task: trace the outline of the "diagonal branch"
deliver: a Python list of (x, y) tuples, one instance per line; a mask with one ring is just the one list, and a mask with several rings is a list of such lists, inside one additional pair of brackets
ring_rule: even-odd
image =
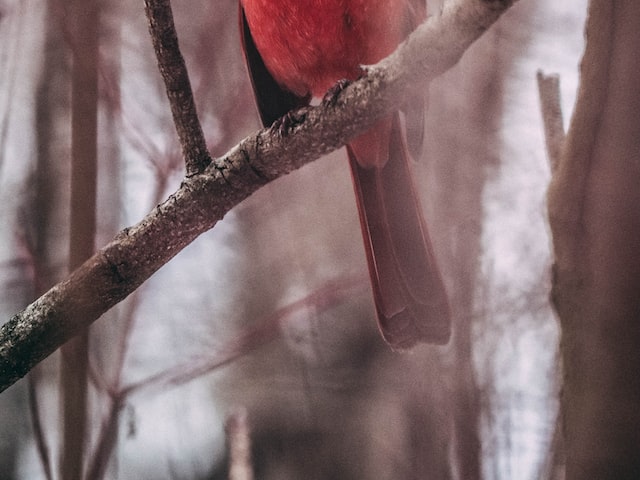
[(453, 66), (468, 48), (516, 0), (455, 0), (450, 2), (441, 17), (431, 19), (420, 27), (390, 56), (368, 70), (368, 75), (346, 87), (330, 102), (301, 110), (297, 115), (298, 121), (289, 130), (267, 129), (248, 137), (222, 157), (214, 161), (200, 173), (186, 178), (180, 188), (136, 225), (124, 230), (73, 273), (3, 325), (0, 330), (0, 392), (11, 385), (62, 344), (127, 296), (200, 234), (210, 229), (231, 209), (266, 183), (290, 172), (344, 145), (347, 141), (372, 126), (380, 117), (397, 108), (398, 101), (411, 90), (423, 89), (427, 82)]

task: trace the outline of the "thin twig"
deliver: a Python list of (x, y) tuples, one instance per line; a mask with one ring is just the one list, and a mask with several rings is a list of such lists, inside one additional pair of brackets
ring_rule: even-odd
[(187, 176), (191, 176), (202, 172), (211, 162), (201, 125), (198, 118), (190, 81), (184, 60), (180, 51), (171, 8), (170, 0), (145, 0), (145, 10), (149, 24), (149, 29), (160, 71), (164, 81), (175, 125), (184, 157)]
[(230, 414), (227, 419), (225, 427), (229, 454), (229, 469), (228, 480), (254, 480), (254, 474), (252, 464), (250, 430), (246, 408), (240, 407)]
[(537, 80), (541, 105), (542, 118), (544, 126), (546, 146), (552, 173), (555, 173), (559, 164), (562, 148), (564, 143), (565, 135), (560, 98), (559, 77), (557, 74), (547, 75), (541, 71), (537, 71)]
[(50, 452), (43, 428), (38, 399), (37, 388), (38, 380), (40, 376), (36, 367), (28, 377), (28, 402), (30, 415), (36, 447), (44, 473), (46, 480), (53, 480)]
[(111, 457), (111, 453), (115, 447), (118, 437), (119, 417), (124, 405), (123, 398), (118, 396), (109, 397), (109, 404), (107, 413), (102, 421), (97, 439), (96, 446), (88, 462), (87, 473), (86, 478), (96, 480), (104, 478)]
[(182, 385), (222, 367), (255, 350), (270, 343), (280, 335), (282, 326), (294, 314), (306, 308), (313, 307), (316, 311), (320, 312), (343, 301), (354, 294), (354, 290), (367, 285), (364, 275), (357, 274), (346, 276), (325, 285), (299, 300), (291, 303), (279, 309), (256, 322), (253, 326), (246, 328), (234, 339), (226, 343), (224, 348), (216, 352), (190, 360), (184, 363), (126, 386), (119, 391), (122, 398), (153, 389), (166, 389)]

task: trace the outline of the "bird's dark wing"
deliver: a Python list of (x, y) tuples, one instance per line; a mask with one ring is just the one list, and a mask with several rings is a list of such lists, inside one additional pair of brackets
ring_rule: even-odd
[(276, 82), (267, 68), (255, 44), (243, 9), (240, 4), (239, 11), (240, 30), (243, 50), (259, 112), (263, 125), (269, 126), (276, 120), (290, 111), (308, 104), (310, 97), (300, 97), (283, 88)]

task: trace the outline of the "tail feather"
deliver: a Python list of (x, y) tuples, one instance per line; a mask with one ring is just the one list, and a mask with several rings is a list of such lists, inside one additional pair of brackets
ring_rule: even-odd
[[(409, 163), (409, 156), (397, 113), (390, 124), (367, 133), (348, 147), (348, 151), (375, 303), (381, 332), (385, 340), (394, 348), (408, 348), (420, 342), (443, 344), (448, 342), (451, 329), (451, 313), (443, 280), (438, 268), (419, 200), (413, 184)], [(387, 156), (384, 162), (373, 161), (368, 157), (379, 142), (388, 142), (379, 149)]]

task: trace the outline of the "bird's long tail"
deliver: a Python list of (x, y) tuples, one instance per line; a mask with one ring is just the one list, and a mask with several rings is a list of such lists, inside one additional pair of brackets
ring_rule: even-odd
[(399, 115), (395, 114), (392, 120), (385, 120), (376, 127), (358, 138), (347, 147), (351, 169), (379, 325), (382, 335), (392, 348), (401, 349), (408, 348), (420, 342), (443, 344), (448, 342), (451, 330), (451, 319), (450, 308), (443, 280), (436, 262), (423, 213), (413, 184), (408, 151), (401, 128)]

